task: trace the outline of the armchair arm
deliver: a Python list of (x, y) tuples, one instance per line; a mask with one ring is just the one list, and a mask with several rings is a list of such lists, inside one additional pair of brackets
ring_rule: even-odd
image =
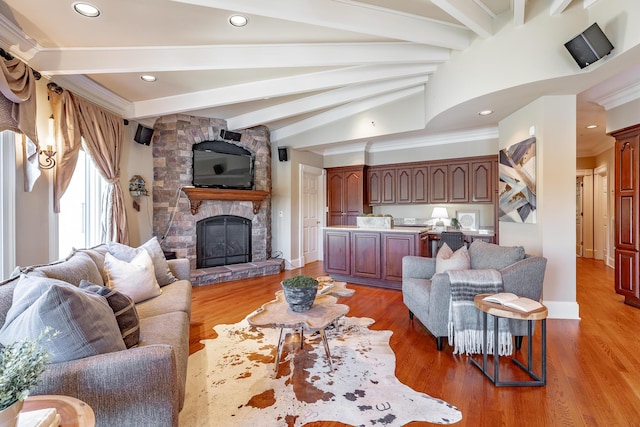
[(402, 276), (405, 277), (412, 278), (429, 279), (435, 274), (435, 258), (430, 258), (414, 256), (405, 256), (402, 260)]
[(50, 364), (41, 376), (41, 384), (31, 390), (32, 394), (60, 394), (75, 397), (82, 400), (91, 406), (95, 413), (97, 426), (177, 426), (179, 410), (176, 362), (174, 353), (170, 345), (149, 345), (85, 358), (72, 361)]
[(500, 271), (502, 276), (505, 292), (509, 292), (538, 301), (541, 297), (546, 266), (546, 258), (535, 256), (527, 256), (526, 258), (506, 267)]
[(177, 259), (167, 260), (168, 265), (171, 272), (178, 280), (190, 280), (190, 263), (188, 259), (184, 258), (179, 258)]

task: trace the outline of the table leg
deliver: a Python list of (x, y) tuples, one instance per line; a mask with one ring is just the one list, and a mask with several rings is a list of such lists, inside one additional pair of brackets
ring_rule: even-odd
[(274, 371), (277, 376), (277, 374), (280, 361), (283, 344), (283, 334), (284, 328), (280, 328), (280, 332), (278, 342), (276, 358)]
[(331, 356), (328, 343), (324, 329), (320, 329), (319, 332), (322, 338), (323, 343), (325, 350), (326, 355), (331, 369), (332, 371), (334, 370), (332, 364)]
[(499, 318), (496, 316), (492, 316), (494, 324), (494, 344), (493, 348), (494, 368), (494, 384), (499, 382), (499, 353), (498, 349), (499, 345)]

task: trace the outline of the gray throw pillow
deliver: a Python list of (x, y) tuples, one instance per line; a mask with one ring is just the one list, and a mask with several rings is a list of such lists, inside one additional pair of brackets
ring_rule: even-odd
[(113, 311), (126, 347), (131, 348), (139, 344), (140, 331), (139, 318), (135, 305), (132, 299), (126, 295), (113, 289), (95, 284), (83, 279), (80, 284), (81, 289), (103, 296)]
[(525, 258), (525, 249), (521, 246), (507, 247), (476, 240), (470, 245), (469, 252), (470, 260), (472, 269), (493, 269), (500, 270)]
[(108, 247), (109, 253), (119, 260), (129, 262), (138, 254), (140, 250), (145, 250), (149, 253), (154, 265), (156, 279), (161, 287), (174, 282), (177, 280), (170, 271), (168, 264), (157, 238), (155, 236), (139, 247), (135, 248), (122, 244), (114, 242), (109, 242)]
[(126, 349), (113, 312), (104, 297), (83, 290), (60, 280), (40, 277), (22, 276), (14, 289), (12, 305), (8, 312), (4, 326), (0, 330), (0, 342), (4, 345), (24, 339), (36, 339), (48, 326), (58, 331), (57, 336), (42, 343), (48, 351), (51, 363), (63, 362)]

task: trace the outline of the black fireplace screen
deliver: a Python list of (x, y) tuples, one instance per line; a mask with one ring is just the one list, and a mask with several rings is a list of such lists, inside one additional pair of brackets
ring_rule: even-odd
[(224, 215), (207, 218), (198, 222), (196, 227), (197, 239), (197, 268), (203, 268), (250, 262), (252, 251), (251, 244), (252, 224), (250, 220), (237, 216)]

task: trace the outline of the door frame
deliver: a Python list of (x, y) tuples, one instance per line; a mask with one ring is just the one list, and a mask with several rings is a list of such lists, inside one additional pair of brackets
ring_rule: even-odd
[(299, 250), (297, 259), (301, 261), (301, 267), (305, 265), (304, 252), (304, 239), (303, 227), (304, 199), (303, 195), (304, 187), (304, 172), (313, 174), (317, 176), (319, 190), (317, 195), (318, 217), (320, 221), (318, 228), (318, 261), (324, 260), (323, 229), (326, 224), (326, 170), (321, 168), (303, 164), (299, 164), (298, 189), (299, 189), (298, 200), (298, 238), (299, 236), (298, 246)]

